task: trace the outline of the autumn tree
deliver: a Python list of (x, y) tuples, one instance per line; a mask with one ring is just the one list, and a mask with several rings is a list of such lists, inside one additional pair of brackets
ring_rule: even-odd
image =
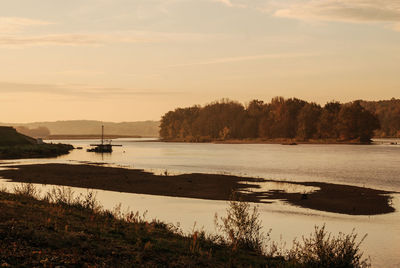
[(298, 123), (297, 126), (297, 138), (304, 140), (307, 140), (313, 138), (317, 138), (318, 132), (318, 124), (322, 109), (320, 105), (318, 105), (315, 103), (306, 103), (300, 111), (297, 118)]
[(338, 128), (340, 134), (340, 138), (344, 140), (354, 140), (358, 139), (362, 142), (369, 142), (373, 136), (373, 131), (379, 128), (379, 122), (375, 115), (368, 111), (363, 107), (361, 105), (359, 101), (355, 101), (346, 105), (343, 105), (339, 113)]
[(335, 139), (339, 138), (338, 122), (339, 118), (339, 114), (342, 105), (338, 102), (334, 101), (330, 101), (332, 102), (329, 102), (324, 106), (322, 111), (320, 117), (318, 125), (318, 136), (321, 138), (326, 139), (328, 138)]

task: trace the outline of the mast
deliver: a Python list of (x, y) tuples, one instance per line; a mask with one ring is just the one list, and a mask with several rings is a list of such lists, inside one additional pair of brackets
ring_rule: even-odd
[(102, 125), (102, 132), (101, 141), (101, 145), (105, 144), (104, 143), (104, 125)]

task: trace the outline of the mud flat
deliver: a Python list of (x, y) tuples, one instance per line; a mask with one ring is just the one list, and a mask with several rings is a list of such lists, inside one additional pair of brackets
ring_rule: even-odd
[[(37, 183), (106, 190), (131, 193), (215, 200), (229, 200), (232, 192), (236, 191), (243, 200), (258, 203), (268, 203), (278, 199), (295, 206), (329, 212), (353, 215), (376, 215), (394, 212), (396, 210), (391, 205), (391, 192), (354, 186), (316, 182), (295, 182), (266, 180), (258, 178), (242, 177), (227, 175), (193, 173), (189, 174), (162, 176), (136, 169), (129, 169), (91, 165), (43, 164), (17, 166), (17, 169), (0, 170), (0, 176), (14, 182)], [(262, 185), (270, 184), (278, 186), (285, 186), (284, 189), (271, 187), (266, 189)], [(287, 187), (291, 187), (292, 191), (285, 191)], [(314, 189), (307, 192), (305, 188)]]

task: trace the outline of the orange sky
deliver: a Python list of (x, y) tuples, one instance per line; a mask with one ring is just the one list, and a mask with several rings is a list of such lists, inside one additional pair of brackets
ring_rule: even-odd
[(112, 121), (158, 120), (162, 114), (176, 107), (207, 103), (222, 98), (231, 98), (244, 103), (256, 98), (268, 101), (274, 96), (297, 97), (323, 104), (330, 100), (348, 101), (356, 99), (376, 100), (381, 99), (400, 98), (400, 2), (391, 0), (282, 0), (278, 1), (262, 0), (247, 1), (241, 0), (73, 0), (66, 1), (42, 0), (3, 0), (0, 4), (0, 91), (1, 95), (0, 122), (20, 122), (89, 119)]

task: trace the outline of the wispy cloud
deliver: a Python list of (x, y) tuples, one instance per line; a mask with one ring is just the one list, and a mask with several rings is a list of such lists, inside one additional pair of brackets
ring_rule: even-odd
[(233, 5), (231, 1), (229, 0), (211, 0), (214, 2), (218, 2), (230, 7), (234, 6)]
[(114, 43), (157, 43), (164, 42), (187, 41), (196, 41), (203, 40), (206, 38), (220, 38), (221, 36), (210, 34), (177, 33), (159, 32), (127, 31), (123, 32), (99, 33), (74, 33), (58, 34), (36, 35), (0, 35), (0, 46), (11, 47), (38, 46), (67, 46), (98, 45), (102, 45)]
[(226, 6), (230, 7), (243, 8), (249, 7), (244, 3), (234, 2), (231, 0), (212, 0), (210, 1), (215, 2), (223, 4)]
[(0, 36), (0, 45), (5, 46), (11, 47), (20, 46), (47, 46), (51, 45), (60, 46), (68, 46), (91, 45), (98, 45), (110, 43), (133, 43), (156, 42), (156, 39), (143, 38), (143, 37), (127, 35), (103, 34), (49, 34), (47, 35), (6, 35)]
[(289, 53), (285, 54), (265, 54), (248, 56), (228, 57), (213, 59), (206, 61), (197, 62), (191, 63), (186, 63), (171, 65), (167, 67), (181, 67), (188, 66), (205, 65), (220, 64), (237, 62), (248, 61), (258, 60), (273, 59), (294, 58), (315, 56), (315, 54), (307, 53), (309, 54), (303, 53)]
[(24, 94), (29, 93), (43, 95), (43, 94), (64, 96), (78, 98), (94, 98), (92, 99), (105, 98), (127, 96), (163, 95), (178, 94), (181, 92), (169, 91), (161, 91), (149, 89), (135, 89), (127, 88), (105, 87), (96, 86), (80, 84), (34, 84), (22, 83), (0, 82), (0, 92), (3, 94)]
[(400, 1), (396, 0), (315, 0), (309, 0), (307, 1), (296, 2), (295, 4), (290, 4), (275, 11), (275, 16), (311, 21), (315, 20), (324, 21), (337, 21), (357, 23), (390, 23), (393, 29), (400, 29)]
[(13, 33), (20, 32), (24, 30), (29, 27), (36, 26), (38, 26), (49, 25), (53, 23), (45, 21), (27, 18), (15, 17), (0, 17), (0, 33)]

